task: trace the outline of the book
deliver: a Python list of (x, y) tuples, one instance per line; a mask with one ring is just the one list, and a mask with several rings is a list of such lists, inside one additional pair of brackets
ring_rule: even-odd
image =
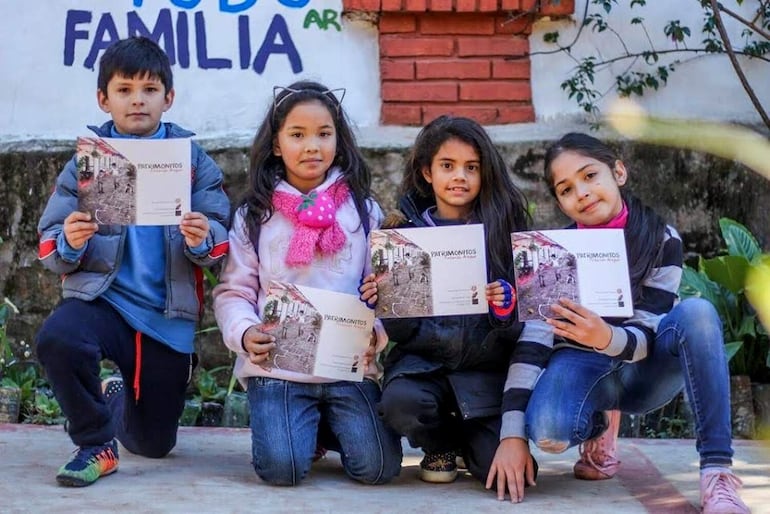
[(94, 220), (100, 224), (135, 225), (179, 225), (183, 213), (189, 212), (191, 207), (191, 141), (185, 138), (154, 139), (78, 137), (77, 145), (78, 210), (91, 213)]
[(315, 376), (338, 380), (362, 381), (364, 376), (363, 356), (372, 342), (374, 312), (360, 300), (359, 296), (271, 280), (268, 285), (267, 300), (262, 316), (263, 331), (276, 337), (276, 346), (262, 366), (268, 368), (277, 368)]
[(518, 232), (511, 234), (519, 321), (556, 317), (549, 307), (561, 297), (569, 298), (603, 317), (630, 317), (633, 313), (632, 297), (624, 236), (622, 229), (602, 229), (588, 230), (567, 229)]
[(487, 279), (484, 230), (481, 224), (372, 230), (370, 237), (371, 262), (378, 286), (378, 298), (375, 311), (376, 316), (382, 318), (418, 317), (485, 313), (489, 310), (485, 295)]

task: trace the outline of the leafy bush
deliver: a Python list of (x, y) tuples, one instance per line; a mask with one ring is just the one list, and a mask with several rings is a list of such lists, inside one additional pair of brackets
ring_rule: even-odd
[(701, 297), (711, 302), (715, 307), (723, 323), (726, 354), (728, 355), (731, 375), (749, 375), (754, 382), (770, 382), (770, 357), (768, 333), (759, 320), (756, 312), (746, 297), (746, 277), (750, 270), (762, 260), (763, 256), (757, 240), (745, 226), (729, 218), (721, 218), (718, 223), (726, 246), (726, 254), (709, 259), (699, 258), (698, 270), (685, 265), (679, 293), (681, 297)]

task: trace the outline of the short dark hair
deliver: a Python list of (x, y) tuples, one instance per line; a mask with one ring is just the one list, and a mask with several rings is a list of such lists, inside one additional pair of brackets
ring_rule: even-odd
[(166, 54), (155, 41), (143, 36), (138, 36), (120, 40), (109, 46), (99, 61), (99, 71), (97, 85), (98, 89), (106, 95), (109, 81), (116, 75), (129, 78), (148, 75), (152, 78), (157, 78), (163, 83), (166, 94), (173, 88), (173, 77), (169, 59)]

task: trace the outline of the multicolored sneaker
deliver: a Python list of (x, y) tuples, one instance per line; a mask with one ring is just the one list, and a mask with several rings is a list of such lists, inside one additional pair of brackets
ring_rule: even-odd
[(621, 462), (616, 458), (617, 452), (617, 438), (620, 424), (621, 412), (614, 410), (605, 412), (609, 420), (608, 427), (604, 433), (598, 437), (587, 441), (580, 445), (580, 458), (573, 467), (574, 476), (579, 479), (586, 480), (603, 480), (613, 478), (619, 469)]
[(742, 481), (727, 468), (717, 468), (711, 469), (707, 468), (702, 471), (700, 483), (702, 514), (750, 514), (750, 510), (740, 498), (737, 491), (742, 485)]
[(76, 450), (74, 456), (63, 466), (59, 469), (56, 479), (60, 485), (72, 487), (81, 487), (90, 485), (101, 477), (113, 473), (118, 470), (118, 453), (117, 444), (115, 440), (103, 445), (81, 447)]
[(431, 483), (448, 483), (452, 482), (456, 479), (458, 474), (456, 461), (457, 455), (454, 451), (439, 453), (426, 453), (420, 464), (420, 471), (419, 476), (421, 480)]

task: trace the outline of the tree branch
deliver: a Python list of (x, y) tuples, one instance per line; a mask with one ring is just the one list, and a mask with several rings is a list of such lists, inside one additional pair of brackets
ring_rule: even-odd
[[(558, 48), (553, 50), (537, 52), (533, 54), (532, 53), (528, 53), (512, 56), (507, 56), (505, 60), (516, 60), (530, 57), (532, 55), (550, 55), (562, 52), (566, 52), (569, 54), (572, 47), (579, 39), (585, 26), (583, 22), (586, 19), (590, 2), (586, 1), (581, 23), (577, 33), (571, 42), (566, 46), (558, 45)], [(539, 1), (535, 7), (539, 9)], [(518, 19), (514, 16), (513, 20)]]
[(737, 59), (736, 54), (732, 47), (729, 37), (724, 26), (720, 11), (720, 7), (717, 0), (710, 0), (711, 7), (716, 25), (725, 47), (725, 50), (740, 81), (750, 100), (762, 119), (766, 126), (770, 129), (770, 118), (762, 106), (747, 79)]
[[(675, 53), (699, 53), (715, 55), (715, 53), (708, 51), (704, 48), (694, 48), (692, 49), (687, 48), (683, 49), (674, 49), (650, 51), (649, 53), (653, 53), (661, 55)], [(611, 58), (596, 63), (599, 65), (614, 62), (630, 58), (644, 57), (644, 53), (630, 53)], [(557, 51), (539, 52), (534, 52), (522, 55), (510, 56), (506, 57), (507, 60), (514, 60), (531, 57), (531, 56), (548, 55), (560, 51), (567, 51), (565, 50), (555, 50)], [(740, 52), (733, 52), (737, 55), (745, 56), (764, 61), (770, 63), (770, 57), (758, 56), (738, 51)]]
[(726, 14), (739, 22), (750, 29), (754, 31), (765, 38), (770, 40), (770, 33), (759, 27), (753, 22), (745, 19), (733, 11), (725, 7), (721, 4), (719, 4), (720, 10)]

